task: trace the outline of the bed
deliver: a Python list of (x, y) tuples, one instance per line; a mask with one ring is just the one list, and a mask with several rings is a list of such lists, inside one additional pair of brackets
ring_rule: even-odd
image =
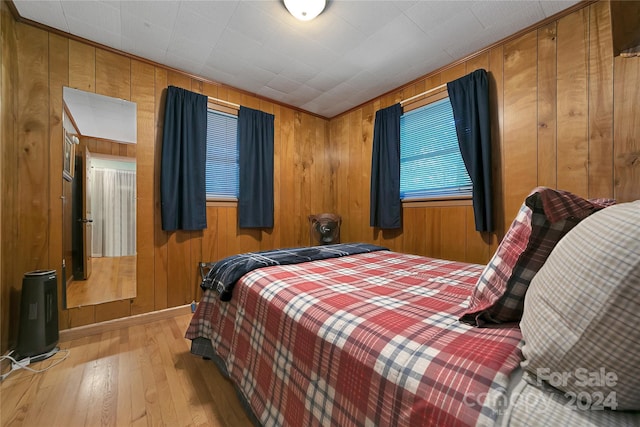
[[(589, 425), (565, 398), (574, 391), (561, 387), (552, 389), (561, 396), (553, 400), (555, 413), (531, 412), (531, 393), (538, 404), (536, 393), (552, 396), (530, 372), (541, 372), (535, 335), (528, 341), (522, 336), (543, 319), (526, 315), (525, 294), (538, 287), (535, 279), (546, 267), (531, 257), (507, 257), (517, 240), (523, 252), (548, 253), (576, 230), (606, 205), (566, 204), (565, 193), (546, 194), (547, 189), (534, 189), (490, 263), (485, 266), (400, 253), (369, 245), (355, 253), (289, 263), (277, 262), (242, 273), (229, 289), (207, 276), (204, 293), (185, 336), (192, 340), (192, 353), (214, 360), (225, 375), (230, 378), (257, 425), (270, 426), (338, 425), (343, 426), (452, 426), (535, 425), (537, 420), (562, 416), (566, 425)], [(633, 397), (619, 412), (603, 407), (590, 425), (633, 425), (640, 421)], [(565, 216), (552, 214), (549, 207), (559, 200), (554, 195), (560, 194)], [(529, 277), (522, 293), (523, 280), (509, 280), (516, 273)], [(633, 336), (621, 348), (635, 352)], [(626, 389), (614, 389), (633, 394), (637, 383), (633, 383)], [(358, 244), (336, 245), (337, 252)], [(631, 284), (636, 287), (634, 266)], [(631, 258), (638, 258), (638, 247)], [(631, 212), (640, 211), (638, 203)], [(535, 216), (543, 214), (545, 222)]]

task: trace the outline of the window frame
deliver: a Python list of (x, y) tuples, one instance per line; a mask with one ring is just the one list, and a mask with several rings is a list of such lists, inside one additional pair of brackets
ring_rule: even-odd
[[(238, 200), (237, 195), (236, 197), (214, 196), (206, 195), (206, 207), (232, 207), (237, 206)], [(239, 108), (233, 107), (225, 103), (219, 102), (212, 98), (208, 98), (207, 109), (222, 113), (238, 117)]]
[[(472, 206), (472, 194), (466, 195), (452, 195), (430, 196), (420, 196), (400, 199), (403, 207), (422, 207), (429, 206), (433, 207), (448, 206)], [(422, 107), (449, 97), (448, 91), (446, 85), (438, 90), (430, 91), (423, 96), (412, 100), (412, 101), (402, 105), (403, 109), (402, 114), (404, 114)]]

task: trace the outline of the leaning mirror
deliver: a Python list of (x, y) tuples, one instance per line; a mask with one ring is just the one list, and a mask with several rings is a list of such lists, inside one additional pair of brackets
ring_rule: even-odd
[(65, 87), (63, 91), (63, 121), (65, 148), (63, 160), (63, 177), (69, 190), (64, 192), (69, 200), (63, 209), (63, 233), (69, 235), (63, 237), (63, 251), (65, 255), (66, 284), (66, 308), (96, 304), (136, 297), (136, 289), (136, 104), (128, 101)]

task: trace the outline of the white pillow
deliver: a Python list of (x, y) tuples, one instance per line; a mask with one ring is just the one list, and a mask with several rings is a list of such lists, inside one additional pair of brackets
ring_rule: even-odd
[(523, 350), (524, 358), (523, 367), (537, 378), (563, 391), (583, 407), (590, 405), (603, 406), (621, 410), (640, 410), (640, 201), (612, 206), (597, 212), (581, 222), (558, 243), (543, 266), (532, 280), (525, 298), (523, 317), (520, 325), (525, 343)]

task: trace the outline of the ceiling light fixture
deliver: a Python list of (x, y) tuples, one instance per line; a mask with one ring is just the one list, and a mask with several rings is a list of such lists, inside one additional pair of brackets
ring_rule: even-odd
[(296, 19), (303, 21), (308, 21), (313, 19), (319, 15), (324, 9), (326, 5), (326, 0), (284, 0), (285, 7)]

